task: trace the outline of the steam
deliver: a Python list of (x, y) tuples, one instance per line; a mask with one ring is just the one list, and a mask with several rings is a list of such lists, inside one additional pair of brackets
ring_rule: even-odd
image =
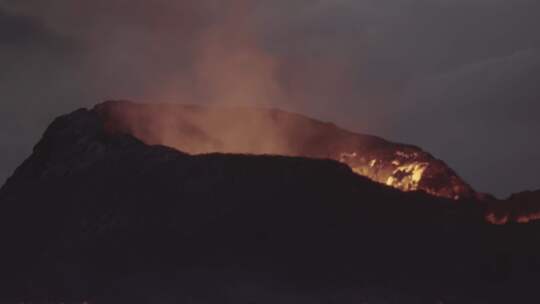
[(307, 132), (315, 131), (307, 127), (305, 118), (293, 119), (294, 115), (286, 112), (247, 107), (221, 105), (203, 106), (179, 106), (172, 104), (139, 104), (114, 102), (106, 104), (104, 110), (97, 109), (106, 117), (110, 130), (129, 133), (149, 144), (154, 144), (168, 146), (188, 153), (195, 154), (219, 152), (229, 153), (301, 155), (305, 142), (301, 140)]
[[(301, 52), (285, 52), (273, 46), (261, 23), (268, 24), (259, 1), (243, 0), (217, 1), (213, 0), (181, 1), (155, 0), (150, 4), (145, 0), (99, 0), (91, 1), (53, 0), (47, 4), (37, 0), (19, 1), (7, 0), (4, 5), (14, 14), (36, 16), (48, 30), (78, 42), (83, 57), (78, 60), (78, 83), (84, 84), (83, 91), (100, 96), (84, 95), (90, 101), (114, 99), (125, 99), (157, 104), (168, 103), (204, 105), (206, 109), (187, 113), (178, 113), (174, 110), (148, 106), (142, 113), (130, 113), (128, 108), (124, 109), (123, 118), (133, 133), (149, 143), (167, 145), (189, 153), (223, 152), (265, 154), (298, 154), (293, 134), (300, 131), (295, 124), (287, 121), (278, 121), (267, 112), (254, 110), (235, 110), (231, 108), (279, 108), (295, 112), (299, 111), (318, 118), (316, 112), (323, 113), (331, 105), (317, 106), (321, 98), (333, 102), (348, 91), (343, 86), (347, 84), (344, 65), (334, 58), (305, 55)], [(184, 138), (177, 133), (186, 129), (206, 135), (210, 140), (197, 140), (198, 136)], [(221, 115), (224, 110), (229, 114)]]
[[(159, 31), (151, 35), (157, 35), (159, 41), (167, 40), (173, 50), (179, 50), (178, 58), (190, 59), (181, 63), (168, 51), (166, 59), (172, 61), (164, 64), (184, 64), (184, 69), (178, 70), (155, 82), (151, 91), (146, 92), (140, 99), (153, 102), (161, 106), (146, 106), (140, 112), (128, 107), (118, 107), (116, 112), (132, 134), (150, 144), (160, 144), (193, 154), (216, 152), (262, 154), (300, 155), (301, 147), (295, 146), (294, 135), (301, 131), (291, 119), (281, 119), (267, 111), (259, 111), (258, 108), (270, 108), (276, 106), (289, 109), (306, 102), (307, 97), (299, 94), (283, 75), (296, 75), (294, 81), (302, 87), (307, 87), (312, 80), (320, 87), (324, 81), (320, 78), (332, 79), (331, 83), (339, 83), (335, 75), (340, 74), (334, 62), (324, 61), (310, 63), (310, 77), (298, 76), (299, 67), (290, 63), (290, 58), (270, 51), (263, 43), (262, 33), (257, 26), (256, 1), (246, 0), (233, 0), (223, 4), (205, 0), (199, 3), (192, 1), (175, 7), (177, 12), (182, 7), (189, 20), (182, 22), (171, 19), (173, 26), (181, 24), (183, 29), (170, 30), (161, 25), (166, 21), (157, 19), (155, 26)], [(130, 43), (129, 37), (117, 37), (113, 35), (112, 43), (98, 53), (93, 53), (96, 62), (107, 62), (114, 66), (113, 60), (123, 61), (114, 47), (116, 41)], [(205, 104), (202, 108), (180, 108), (160, 105), (175, 103), (198, 105)], [(149, 58), (139, 58), (142, 65), (149, 66)], [(98, 38), (92, 36), (91, 42), (94, 46)], [(162, 58), (151, 58), (159, 63)]]
[(214, 25), (204, 32), (198, 44), (196, 57), (195, 74), (199, 90), (203, 91), (206, 98), (213, 103), (236, 104), (245, 104), (256, 103), (269, 105), (278, 100), (286, 100), (286, 94), (278, 80), (278, 74), (281, 63), (280, 59), (263, 49), (259, 44), (256, 31), (253, 27), (252, 15), (253, 7), (252, 2), (247, 0), (236, 0), (224, 11), (220, 22)]
[[(158, 85), (156, 90), (144, 98), (159, 103), (206, 104), (205, 108), (199, 108), (194, 111), (171, 107), (150, 106), (141, 113), (121, 114), (135, 135), (149, 143), (169, 146), (191, 153), (201, 153), (218, 152), (264, 154), (293, 154), (288, 135), (294, 132), (289, 122), (279, 124), (266, 112), (244, 107), (270, 107), (276, 104), (282, 105), (293, 104), (279, 76), (284, 67), (284, 60), (263, 47), (257, 27), (254, 1), (246, 0), (232, 0), (225, 5), (221, 4), (211, 7), (198, 7), (193, 11), (203, 11), (210, 14), (209, 24), (191, 31), (192, 39), (188, 46), (191, 60), (188, 75), (176, 75), (166, 80), (164, 86)], [(126, 108), (121, 111), (130, 111)]]

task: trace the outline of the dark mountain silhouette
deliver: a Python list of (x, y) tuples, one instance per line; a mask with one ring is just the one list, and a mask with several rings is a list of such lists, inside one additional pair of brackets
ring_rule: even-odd
[(0, 237), (2, 244), (0, 255), (0, 301), (15, 302), (169, 303), (536, 303), (537, 278), (540, 273), (540, 227), (536, 222), (525, 225), (490, 225), (484, 218), (492, 209), (492, 203), (464, 199), (457, 201), (434, 197), (422, 192), (402, 192), (357, 175), (345, 164), (336, 161), (298, 157), (219, 154), (192, 155), (159, 145), (149, 145), (112, 125), (101, 111), (82, 109), (54, 120), (29, 157), (0, 190)]

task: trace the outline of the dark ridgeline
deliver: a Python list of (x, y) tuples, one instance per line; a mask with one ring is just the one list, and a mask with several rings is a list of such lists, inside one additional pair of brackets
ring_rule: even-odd
[(538, 224), (495, 226), (484, 221), (486, 204), (470, 200), (454, 201), (437, 198), (418, 192), (405, 193), (373, 182), (355, 174), (346, 165), (333, 161), (292, 157), (213, 154), (194, 156), (161, 146), (150, 146), (127, 134), (112, 133), (95, 110), (79, 110), (56, 120), (48, 129), (30, 157), (17, 170), (0, 191), (0, 235), (2, 239), (0, 301), (86, 301), (100, 303), (537, 303), (536, 294), (540, 263), (540, 228)]

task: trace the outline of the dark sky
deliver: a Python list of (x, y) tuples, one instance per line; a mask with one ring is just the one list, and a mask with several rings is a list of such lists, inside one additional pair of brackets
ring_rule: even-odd
[(4, 180), (29, 153), (50, 121), (58, 115), (108, 99), (131, 99), (139, 101), (211, 102), (250, 103), (272, 105), (334, 122), (355, 131), (379, 135), (392, 140), (419, 145), (447, 162), (478, 190), (506, 196), (513, 192), (540, 188), (540, 39), (540, 1), (534, 0), (182, 0), (0, 0), (0, 180)]

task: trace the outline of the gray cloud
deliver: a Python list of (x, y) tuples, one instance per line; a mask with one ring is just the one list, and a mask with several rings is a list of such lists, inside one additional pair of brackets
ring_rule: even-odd
[(538, 113), (540, 37), (540, 2), (533, 0), (360, 0), (282, 0), (184, 1), (108, 0), (86, 1), (60, 0), (0, 0), (0, 98), (2, 102), (0, 116), (2, 151), (0, 155), (0, 178), (7, 176), (35, 142), (48, 122), (56, 115), (109, 98), (203, 102), (220, 98), (256, 100), (333, 121), (357, 131), (373, 133), (423, 146), (452, 165), (479, 189), (503, 195), (526, 188), (540, 188), (536, 173), (540, 166), (540, 144), (531, 138), (540, 128), (534, 112)]

